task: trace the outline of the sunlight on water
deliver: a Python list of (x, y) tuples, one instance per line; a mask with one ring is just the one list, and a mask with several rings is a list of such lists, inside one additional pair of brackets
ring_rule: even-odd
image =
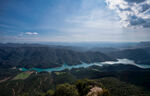
[(127, 64), (134, 64), (132, 65), (136, 64), (133, 60), (125, 59), (117, 59), (117, 61), (111, 61), (101, 62), (104, 64), (120, 64), (118, 63)]

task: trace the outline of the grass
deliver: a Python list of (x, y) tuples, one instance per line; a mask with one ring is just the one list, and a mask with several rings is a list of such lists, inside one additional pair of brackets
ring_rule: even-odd
[(65, 73), (67, 72), (55, 72), (56, 75), (60, 75)]
[(20, 73), (13, 78), (13, 80), (23, 79), (23, 80), (29, 77), (33, 72), (24, 72)]

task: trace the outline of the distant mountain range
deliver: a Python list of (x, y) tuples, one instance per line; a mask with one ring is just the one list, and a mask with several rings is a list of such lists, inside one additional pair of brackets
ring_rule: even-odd
[(65, 63), (69, 65), (74, 65), (79, 64), (82, 62), (91, 63), (96, 62), (100, 62), (114, 60), (120, 58), (125, 58), (133, 60), (137, 63), (140, 64), (145, 64), (149, 65), (150, 63), (150, 51), (149, 42), (141, 42), (139, 43), (133, 44), (129, 44), (121, 45), (126, 47), (123, 47), (104, 47), (93, 47), (89, 48), (81, 46), (69, 46), (55, 45), (35, 44), (13, 44), (15, 43), (0, 44), (0, 67), (12, 68), (13, 67), (20, 67), (31, 68), (35, 67), (40, 68), (45, 68), (58, 67)]
[(150, 49), (149, 51), (150, 48), (139, 48), (135, 49), (127, 49), (123, 50), (110, 53), (109, 52), (109, 56), (111, 56), (115, 58), (125, 58), (133, 60), (138, 64), (145, 64), (150, 65)]
[(66, 64), (70, 65), (81, 64), (81, 62), (91, 63), (94, 62), (100, 62), (113, 60), (115, 60), (110, 57), (100, 52), (89, 52), (91, 51), (83, 52), (79, 52), (67, 49), (68, 48), (62, 48), (58, 46), (52, 47), (44, 45), (31, 45), (33, 44), (26, 45), (28, 44), (14, 45), (9, 44), (1, 46), (0, 47), (0, 67), (5, 67), (9, 68), (16, 67), (22, 67), (31, 68), (35, 67), (40, 68), (46, 68), (62, 66), (62, 64), (66, 63)]

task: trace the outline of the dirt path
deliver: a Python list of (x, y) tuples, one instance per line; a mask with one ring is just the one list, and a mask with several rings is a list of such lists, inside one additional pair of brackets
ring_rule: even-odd
[(1, 80), (0, 79), (0, 83), (1, 83), (8, 80), (9, 79), (11, 78), (9, 77), (7, 77), (5, 78)]

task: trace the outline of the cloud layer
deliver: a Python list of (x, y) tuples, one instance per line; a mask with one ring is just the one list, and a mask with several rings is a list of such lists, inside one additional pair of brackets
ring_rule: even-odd
[(150, 0), (106, 0), (106, 2), (109, 8), (115, 10), (118, 14), (121, 20), (120, 21), (124, 27), (137, 27), (150, 28)]
[(38, 35), (38, 33), (36, 32), (25, 32), (25, 35)]

